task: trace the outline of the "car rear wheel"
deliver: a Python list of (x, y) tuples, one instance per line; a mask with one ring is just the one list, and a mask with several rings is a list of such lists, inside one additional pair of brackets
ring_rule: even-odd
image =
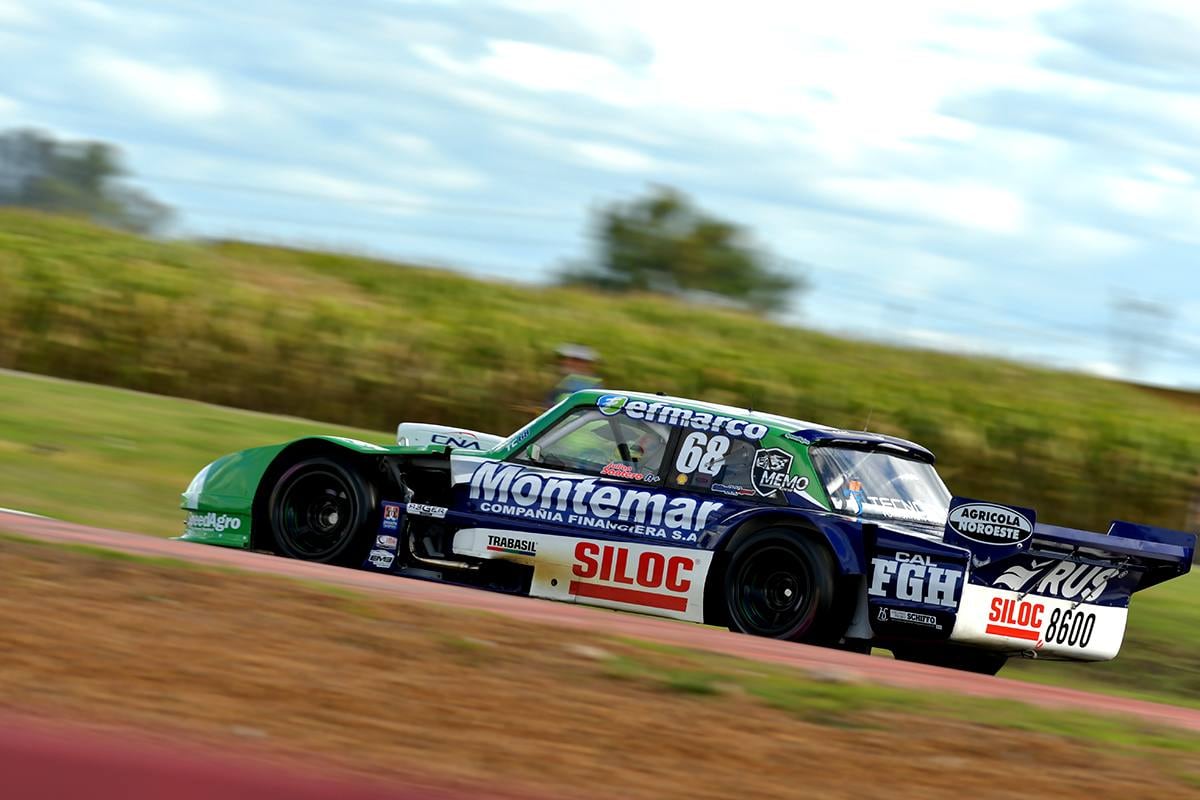
[(373, 489), (358, 473), (338, 462), (327, 458), (312, 458), (293, 465), (280, 476), (271, 493), (268, 512), (271, 531), (279, 552), (297, 559), (326, 563), (350, 563), (361, 557), (365, 538), (359, 535), (369, 521), (375, 504)]
[(768, 529), (752, 535), (734, 551), (725, 574), (725, 592), (729, 626), (733, 630), (764, 637), (824, 643), (835, 642), (843, 631), (837, 629), (841, 615), (836, 614), (836, 577), (832, 559), (826, 548), (808, 538), (801, 532), (782, 529)]

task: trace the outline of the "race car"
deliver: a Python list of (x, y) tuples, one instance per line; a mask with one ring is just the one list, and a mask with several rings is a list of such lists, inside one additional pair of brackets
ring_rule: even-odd
[(898, 658), (994, 675), (1011, 656), (1094, 661), (1113, 659), (1122, 644), (1131, 594), (1189, 571), (1197, 541), (1192, 534), (1118, 521), (1101, 534), (1040, 523), (1030, 508), (953, 496), (936, 472), (930, 450), (890, 435), (838, 429), (750, 410), (634, 391), (577, 391), (508, 437), (432, 425), (401, 423), (393, 446), (334, 436), (316, 436), (225, 455), (201, 469), (183, 494), (184, 540), (271, 552), (282, 556), (728, 627), (743, 633), (859, 650), (888, 649)]

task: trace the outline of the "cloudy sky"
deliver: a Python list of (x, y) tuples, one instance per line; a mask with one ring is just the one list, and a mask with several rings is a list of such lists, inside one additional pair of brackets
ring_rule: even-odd
[(481, 274), (546, 281), (563, 262), (589, 256), (589, 211), (662, 182), (683, 189), (706, 209), (752, 227), (759, 243), (814, 284), (791, 313), (802, 324), (861, 336), (1005, 355), (1167, 384), (1200, 386), (1200, 5), (1138, 0), (865, 3), (476, 0), (469, 2), (213, 0), (0, 0), (0, 127), (35, 124), (61, 135), (117, 142), (141, 185), (179, 210), (181, 233), (240, 236), (426, 260)]

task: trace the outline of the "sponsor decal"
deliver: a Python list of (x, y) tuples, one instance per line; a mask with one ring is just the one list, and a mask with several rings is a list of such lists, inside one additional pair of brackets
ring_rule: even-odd
[(922, 507), (921, 501), (911, 500), (906, 500), (899, 498), (866, 495), (867, 506), (875, 506), (894, 510), (910, 512), (919, 515), (923, 517), (928, 516), (928, 512)]
[(1041, 637), (1041, 629), (1045, 620), (1045, 604), (1033, 601), (1017, 600), (997, 596), (991, 600), (986, 633), (1011, 638), (1034, 642), (1038, 642)]
[(634, 420), (642, 420), (695, 430), (726, 434), (733, 437), (756, 441), (761, 440), (770, 430), (764, 424), (684, 408), (667, 403), (637, 400), (621, 395), (609, 395), (598, 397), (597, 406), (602, 413), (609, 416), (622, 413)]
[(780, 490), (799, 493), (807, 488), (809, 481), (807, 477), (790, 475), (794, 458), (792, 454), (778, 448), (767, 448), (756, 451), (751, 474), (751, 482), (757, 493), (765, 497), (773, 495)]
[(384, 569), (390, 569), (395, 558), (395, 554), (381, 549), (371, 549), (368, 560), (371, 565), (377, 568)]
[(723, 503), (687, 497), (675, 497), (656, 491), (602, 482), (598, 479), (548, 475), (527, 470), (517, 465), (487, 462), (476, 468), (469, 482), (469, 495), (481, 512), (535, 521), (541, 521), (631, 535), (690, 542), (698, 542), (698, 533), (706, 529), (711, 518), (725, 507)]
[(893, 557), (876, 556), (872, 558), (872, 576), (868, 591), (870, 596), (891, 598), (947, 607), (955, 607), (964, 573), (957, 567), (935, 565), (929, 556), (898, 551)]
[(227, 530), (239, 531), (242, 523), (241, 519), (234, 515), (220, 514), (213, 512), (203, 514), (189, 513), (185, 525), (190, 529), (211, 532), (223, 532)]
[(1029, 539), (1032, 535), (1034, 525), (1031, 518), (1013, 508), (990, 503), (968, 502), (953, 508), (950, 512), (947, 523), (949, 528), (965, 538), (978, 543), (996, 545), (1010, 545), (1019, 544)]
[(529, 539), (522, 539), (489, 534), (486, 549), (493, 552), (500, 552), (513, 555), (536, 556), (536, 541)]
[(610, 416), (619, 413), (624, 407), (629, 398), (619, 395), (610, 395), (601, 396), (597, 400), (597, 406), (603, 415)]
[[(935, 522), (935, 515), (925, 509), (919, 501), (885, 496), (868, 495), (861, 480), (850, 478), (842, 489), (832, 497), (835, 508), (860, 517), (864, 514), (882, 516), (895, 519)], [(941, 523), (940, 517), (936, 522)]]
[(646, 550), (636, 556), (626, 547), (586, 541), (576, 543), (572, 573), (577, 578), (570, 581), (569, 591), (571, 595), (606, 600), (640, 606), (682, 612), (686, 612), (688, 605), (687, 591), (692, 587), (692, 574), (695, 563), (691, 557), (677, 555), (669, 556), (653, 550)]
[(711, 488), (713, 492), (731, 496), (752, 496), (757, 493), (753, 488), (727, 484), (722, 484), (718, 483), (713, 485)]
[(401, 507), (398, 503), (385, 502), (383, 505), (383, 510), (382, 529), (393, 531), (397, 530), (401, 513)]
[(659, 479), (658, 475), (648, 472), (639, 472), (635, 467), (619, 462), (611, 462), (601, 469), (600, 474), (606, 477), (611, 477), (626, 480), (643, 482), (648, 483), (656, 483)]
[[(842, 510), (850, 512), (857, 516), (861, 516), (866, 504), (866, 498), (861, 481), (854, 478), (850, 478), (842, 490), (840, 499)], [(835, 505), (839, 501), (835, 500)]]
[(435, 433), (431, 435), (431, 443), (437, 445), (443, 445), (452, 449), (482, 450), (481, 446), (475, 433), (464, 431), (460, 431), (453, 434)]
[(376, 536), (375, 544), (375, 548), (386, 550), (394, 552), (396, 551), (398, 545), (398, 541), (397, 537), (391, 535), (381, 534)]
[(942, 626), (934, 615), (892, 608), (880, 607), (875, 618), (882, 623), (890, 622), (917, 625), (941, 630)]
[(1039, 560), (1031, 560), (1026, 567), (1017, 563), (1009, 567), (993, 581), (993, 586), (999, 586), (1020, 592), (1024, 586), (1041, 573), (1049, 565), (1053, 563), (1053, 559)]
[[(1030, 561), (1028, 566), (1012, 565), (993, 581), (993, 585), (1019, 592), (1043, 595), (1082, 602), (1089, 602), (1098, 598), (1103, 594), (1111, 579), (1123, 576), (1123, 571), (1117, 568), (1079, 563), (1061, 560), (1056, 563), (1051, 558), (1043, 561)], [(1053, 563), (1053, 569), (1047, 569)]]
[(445, 507), (409, 502), (407, 508), (409, 514), (440, 519), (444, 519), (447, 513), (447, 508)]

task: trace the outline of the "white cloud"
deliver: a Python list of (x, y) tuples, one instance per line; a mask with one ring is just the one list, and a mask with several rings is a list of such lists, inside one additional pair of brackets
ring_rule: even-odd
[(611, 94), (604, 91), (605, 85), (624, 80), (622, 71), (610, 61), (594, 55), (510, 40), (493, 40), (488, 43), (489, 53), (479, 61), (478, 67), (487, 73), (525, 88), (541, 91), (581, 92)]
[(464, 75), (470, 72), (470, 65), (453, 57), (440, 45), (426, 44), (416, 44), (411, 46), (412, 53), (426, 63), (448, 73), (459, 75)]
[(1196, 183), (1195, 175), (1191, 172), (1167, 164), (1153, 163), (1145, 167), (1145, 174), (1153, 180), (1168, 184), (1179, 185), (1191, 185)]
[(1080, 262), (1091, 265), (1098, 260), (1116, 258), (1130, 254), (1139, 247), (1139, 242), (1136, 238), (1111, 230), (1101, 229), (1093, 226), (1070, 223), (1061, 223), (1050, 226), (1049, 231), (1039, 238), (1048, 245), (1058, 263)]
[(1117, 379), (1122, 377), (1124, 372), (1122, 368), (1113, 362), (1105, 360), (1095, 360), (1084, 362), (1078, 365), (1078, 369), (1082, 372), (1100, 377), (1112, 379)]
[(319, 196), (332, 200), (339, 200), (355, 205), (369, 206), (374, 210), (395, 215), (410, 216), (425, 211), (430, 203), (430, 198), (375, 183), (351, 180), (310, 170), (296, 169), (280, 169), (261, 172), (262, 184), (280, 189)]
[(982, 336), (965, 336), (958, 332), (950, 332), (928, 328), (912, 328), (899, 333), (902, 341), (893, 344), (907, 344), (927, 348), (969, 354), (985, 354), (996, 355), (997, 345), (995, 338)]
[(911, 216), (969, 230), (1008, 235), (1020, 233), (1025, 227), (1026, 204), (1020, 195), (1008, 189), (975, 181), (946, 181), (874, 178), (829, 178), (819, 184), (829, 195), (855, 207)]
[(120, 14), (117, 10), (97, 0), (73, 0), (71, 7), (72, 11), (103, 22), (109, 22), (120, 18)]
[(453, 162), (442, 154), (429, 138), (409, 133), (401, 133), (365, 127), (359, 135), (364, 142), (371, 141), (378, 143), (380, 149), (364, 148), (364, 156), (376, 165), (374, 169), (381, 175), (394, 175), (406, 182), (415, 182), (426, 186), (452, 190), (464, 190), (478, 188), (486, 183), (486, 176), (474, 168)]
[(16, 0), (0, 0), (0, 24), (25, 27), (37, 25), (40, 19), (31, 9), (32, 4)]
[(427, 138), (411, 134), (384, 131), (377, 134), (378, 141), (390, 150), (408, 157), (416, 157), (427, 158), (432, 156), (437, 152), (431, 141)]
[(102, 51), (92, 51), (81, 58), (81, 69), (89, 82), (98, 83), (99, 90), (109, 90), (133, 102), (149, 114), (183, 120), (197, 120), (216, 117), (226, 109), (226, 100), (216, 80), (203, 70), (190, 66), (172, 68)]
[(1110, 176), (1099, 181), (1098, 185), (1104, 203), (1119, 213), (1133, 217), (1144, 229), (1143, 236), (1195, 244), (1200, 243), (1200, 231), (1196, 231), (1195, 220), (1200, 217), (1200, 187), (1179, 181), (1166, 182), (1119, 176)]
[(621, 172), (645, 173), (655, 166), (655, 160), (644, 154), (630, 148), (598, 142), (577, 142), (572, 145), (572, 150), (588, 165)]
[(1122, 212), (1144, 217), (1154, 216), (1164, 209), (1167, 196), (1170, 190), (1157, 182), (1137, 179), (1123, 176), (1111, 176), (1101, 180), (1104, 198), (1109, 205)]

